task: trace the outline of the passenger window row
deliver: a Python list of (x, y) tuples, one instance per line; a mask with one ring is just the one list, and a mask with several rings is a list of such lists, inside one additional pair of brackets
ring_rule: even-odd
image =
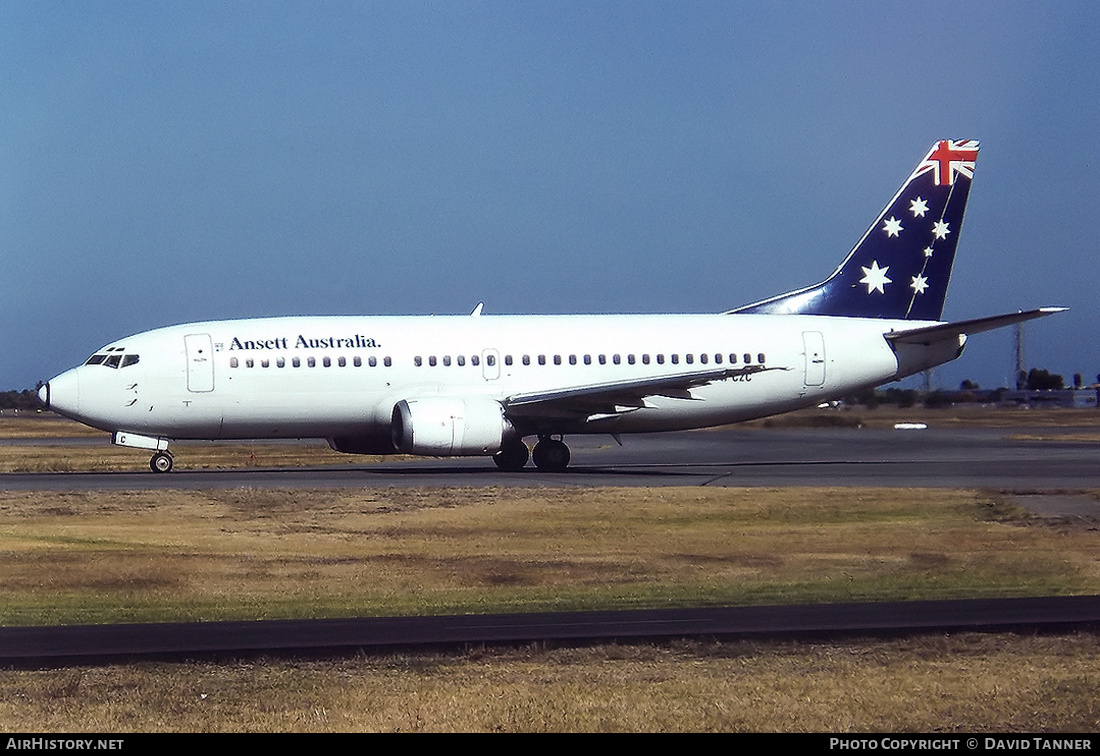
[[(564, 357), (559, 354), (549, 356), (542, 354), (533, 357), (527, 354), (522, 355), (519, 360), (522, 365), (577, 365), (608, 364), (619, 365), (625, 363), (629, 365), (641, 364), (646, 365), (653, 363), (660, 365), (666, 364), (666, 357), (664, 353), (636, 355), (631, 353), (624, 355), (619, 354), (580, 355), (571, 354)], [(672, 353), (667, 356), (667, 363), (675, 365), (684, 364), (721, 365), (725, 364), (734, 365), (739, 364), (739, 355), (732, 353), (728, 354), (716, 353), (686, 354)], [(453, 358), (448, 355), (439, 357), (433, 355), (427, 357), (417, 356), (413, 357), (414, 366), (463, 366), (467, 364), (464, 355)], [(745, 353), (740, 356), (740, 361), (746, 364), (753, 364), (753, 354)], [(514, 365), (514, 356), (507, 353), (503, 358), (504, 365), (509, 366)], [(496, 357), (489, 353), (485, 358), (487, 366), (496, 366)], [(479, 365), (479, 357), (474, 355), (469, 358), (469, 364), (473, 366)], [(761, 364), (766, 362), (765, 353), (758, 353), (755, 360)]]
[[(643, 353), (639, 355), (629, 353), (624, 356), (620, 354), (578, 355), (522, 355), (519, 360), (522, 365), (588, 365), (653, 364), (722, 365), (753, 364), (752, 353), (734, 354), (713, 353), (685, 354)], [(319, 359), (313, 356), (269, 359), (239, 358), (234, 356), (229, 359), (230, 368), (272, 367), (315, 367), (319, 364), (324, 367), (345, 367), (349, 364), (356, 367), (392, 366), (392, 358), (388, 356), (380, 359), (372, 356), (364, 360), (359, 356), (352, 357), (350, 361), (344, 356), (334, 358), (326, 356)], [(413, 359), (414, 366), (421, 367), (480, 366), (481, 359), (479, 355), (438, 356), (432, 355), (425, 357), (417, 355)], [(94, 355), (86, 364), (96, 364), (100, 361), (116, 360), (113, 367), (118, 367), (117, 360), (121, 355)], [(487, 354), (484, 359), (487, 366), (494, 367), (498, 358), (492, 354)], [(122, 363), (123, 367), (137, 362), (137, 355), (126, 355)], [(503, 357), (504, 366), (512, 366), (515, 361), (513, 355), (508, 354)], [(767, 361), (765, 353), (757, 353), (756, 363), (763, 364)]]
[(243, 366), (247, 368), (259, 367), (268, 368), (273, 365), (278, 368), (292, 367), (297, 368), (304, 365), (311, 368), (320, 365), (327, 368), (332, 366), (345, 367), (350, 364), (354, 367), (361, 367), (365, 364), (369, 367), (376, 367), (380, 365), (387, 367), (392, 366), (392, 358), (387, 356), (380, 359), (373, 356), (364, 359), (360, 356), (353, 356), (349, 362), (348, 357), (342, 356), (334, 358), (327, 356), (318, 359), (312, 355), (305, 358), (297, 357), (287, 358), (279, 356), (273, 360), (266, 358), (257, 360), (253, 358), (246, 358), (242, 360), (234, 356), (229, 359), (229, 368), (237, 368)]

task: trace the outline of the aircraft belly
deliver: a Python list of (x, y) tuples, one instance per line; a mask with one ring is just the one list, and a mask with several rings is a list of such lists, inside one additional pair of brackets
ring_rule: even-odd
[(377, 408), (378, 402), (367, 394), (345, 391), (328, 391), (280, 393), (242, 391), (229, 399), (223, 398), (224, 411), (221, 418), (220, 438), (230, 439), (253, 438), (325, 438), (338, 435), (352, 435), (369, 432), (383, 423), (388, 426), (388, 411), (383, 419)]

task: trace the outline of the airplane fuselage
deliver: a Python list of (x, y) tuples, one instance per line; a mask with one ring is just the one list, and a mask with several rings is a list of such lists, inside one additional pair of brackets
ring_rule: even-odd
[(318, 438), (389, 439), (396, 402), (433, 397), (468, 397), (504, 402), (515, 395), (728, 368), (747, 371), (679, 392), (647, 396), (643, 403), (590, 413), (574, 411), (524, 427), (521, 411), (516, 420), (520, 433), (621, 433), (706, 427), (760, 417), (815, 404), (893, 379), (899, 375), (898, 357), (881, 334), (920, 325), (910, 321), (815, 316), (705, 315), (591, 315), (587, 316), (295, 317), (205, 322), (163, 328), (122, 339), (96, 352), (100, 358), (50, 380), (50, 405), (59, 411), (96, 428), (171, 439)]

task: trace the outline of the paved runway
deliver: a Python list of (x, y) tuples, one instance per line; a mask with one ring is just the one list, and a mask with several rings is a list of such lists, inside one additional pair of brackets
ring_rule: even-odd
[(624, 436), (622, 448), (609, 437), (569, 437), (573, 460), (566, 473), (540, 473), (531, 466), (519, 473), (500, 473), (488, 458), (396, 460), (379, 464), (351, 464), (339, 467), (221, 471), (185, 471), (187, 444), (176, 444), (177, 470), (164, 476), (147, 472), (145, 456), (135, 451), (135, 473), (0, 474), (0, 486), (10, 490), (129, 489), (259, 487), (491, 486), (825, 486), (966, 487), (1043, 491), (1100, 488), (1100, 442), (1075, 440), (1070, 429), (939, 429), (916, 430), (743, 428)]

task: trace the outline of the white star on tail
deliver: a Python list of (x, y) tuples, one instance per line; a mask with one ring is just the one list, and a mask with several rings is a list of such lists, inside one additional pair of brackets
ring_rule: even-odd
[(868, 286), (867, 293), (869, 294), (876, 290), (880, 293), (885, 294), (885, 285), (893, 281), (886, 276), (890, 266), (879, 268), (877, 261), (873, 260), (870, 268), (861, 266), (861, 268), (866, 275), (859, 282)]
[(910, 211), (914, 217), (924, 217), (928, 209), (927, 201), (919, 196), (912, 200), (911, 199)]
[(885, 220), (883, 229), (889, 237), (897, 237), (903, 229), (901, 222), (892, 215), (889, 219)]
[(938, 239), (943, 239), (950, 233), (949, 224), (941, 220), (936, 222), (933, 227), (933, 234)]
[(927, 278), (921, 275), (913, 276), (910, 286), (913, 290), (915, 294), (923, 294), (927, 288), (928, 284)]

